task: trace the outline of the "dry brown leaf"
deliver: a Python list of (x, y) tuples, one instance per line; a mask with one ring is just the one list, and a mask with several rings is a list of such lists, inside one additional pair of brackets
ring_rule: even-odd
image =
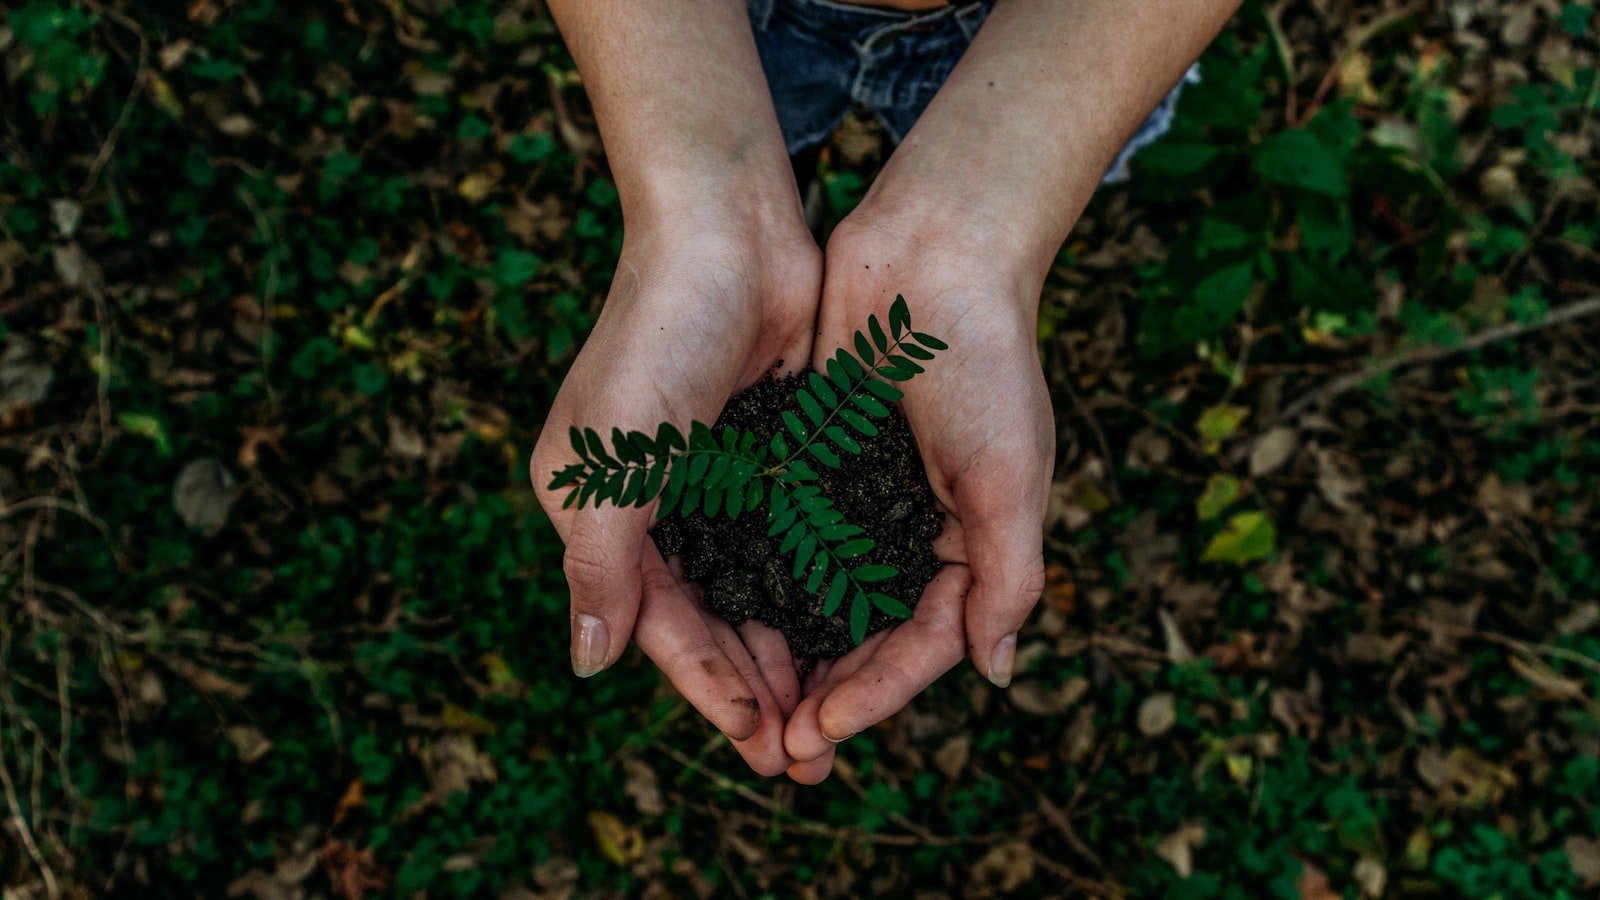
[(1193, 850), (1204, 845), (1207, 834), (1203, 823), (1191, 820), (1186, 822), (1173, 832), (1163, 837), (1157, 844), (1156, 854), (1171, 865), (1180, 878), (1188, 878), (1193, 872)]
[(623, 760), (623, 766), (626, 776), (624, 791), (633, 801), (639, 813), (647, 817), (655, 817), (664, 814), (667, 808), (660, 789), (659, 780), (654, 770), (641, 760), (631, 757)]
[(994, 846), (972, 866), (968, 887), (968, 896), (989, 896), (1013, 893), (1033, 879), (1036, 867), (1034, 851), (1025, 841), (1014, 841)]
[(1296, 882), (1296, 890), (1302, 900), (1341, 900), (1342, 895), (1333, 889), (1326, 873), (1306, 859), (1300, 857), (1301, 873)]
[(1271, 429), (1259, 437), (1252, 446), (1249, 461), (1250, 473), (1252, 477), (1258, 477), (1275, 471), (1291, 459), (1299, 446), (1298, 432), (1287, 426), (1279, 426)]
[(1573, 872), (1581, 881), (1586, 889), (1600, 884), (1600, 841), (1575, 835), (1566, 839), (1563, 846)]
[(360, 849), (337, 839), (330, 839), (322, 849), (321, 857), (329, 879), (337, 896), (346, 900), (363, 900), (369, 891), (381, 891), (388, 888), (391, 876), (388, 870), (377, 861), (372, 849)]
[(271, 749), (273, 745), (258, 728), (250, 725), (235, 725), (227, 728), (224, 733), (234, 745), (243, 763), (249, 765), (264, 757)]
[(1170, 692), (1158, 692), (1146, 698), (1141, 704), (1137, 714), (1137, 724), (1140, 732), (1149, 737), (1159, 736), (1172, 728), (1176, 723), (1175, 695)]
[(952, 781), (957, 780), (965, 770), (970, 759), (971, 751), (971, 738), (966, 732), (949, 739), (933, 755), (935, 765)]

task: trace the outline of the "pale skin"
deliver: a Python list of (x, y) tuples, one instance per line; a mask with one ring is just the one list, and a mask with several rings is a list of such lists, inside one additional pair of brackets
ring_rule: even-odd
[[(839, 742), (889, 717), (965, 657), (997, 686), (1010, 684), (1018, 631), (1043, 590), (1042, 525), (1054, 458), (1054, 417), (1035, 349), (1037, 307), (1047, 268), (1118, 150), (1230, 16), (1238, 0), (1000, 0), (944, 87), (887, 162), (860, 205), (835, 230), (823, 254), (808, 233), (742, 0), (549, 0), (594, 106), (622, 203), (626, 230), (618, 274), (593, 333), (562, 386), (532, 457), (532, 478), (566, 546), (565, 567), (572, 593), (574, 670), (587, 677), (617, 661), (630, 637), (757, 772), (815, 784), (829, 775)], [(951, 349), (905, 387), (904, 408), (947, 525), (935, 548), (945, 565), (907, 622), (872, 637), (842, 659), (821, 665), (804, 686), (781, 635), (753, 622), (735, 629), (701, 609), (696, 588), (657, 552), (647, 533), (654, 510), (561, 510), (561, 495), (544, 491), (552, 472), (569, 463), (568, 425), (652, 430), (657, 422), (712, 421), (730, 396), (774, 368), (785, 374), (830, 356), (873, 313), (883, 318), (897, 293), (906, 297), (918, 328), (946, 340)]]

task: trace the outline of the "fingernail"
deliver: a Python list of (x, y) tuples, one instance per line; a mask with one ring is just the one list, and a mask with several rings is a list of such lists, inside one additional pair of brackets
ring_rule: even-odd
[(856, 733), (852, 733), (836, 739), (829, 737), (825, 734), (823, 735), (830, 743), (839, 744), (855, 736)]
[(574, 615), (573, 630), (572, 663), (574, 674), (581, 678), (587, 678), (603, 670), (608, 662), (609, 634), (605, 622), (597, 617), (585, 614)]
[(997, 687), (1006, 688), (1011, 683), (1016, 651), (1017, 633), (1013, 632), (1002, 638), (997, 644), (991, 654), (987, 676)]

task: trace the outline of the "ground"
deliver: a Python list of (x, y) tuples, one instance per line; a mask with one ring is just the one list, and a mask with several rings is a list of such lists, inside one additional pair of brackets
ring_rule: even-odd
[[(620, 239), (620, 212), (578, 78), (544, 12), (530, 0), (357, 2), (26, 0), (8, 6), (0, 36), (0, 596), (0, 875), (9, 896), (764, 896), (1581, 897), (1600, 883), (1600, 489), (1600, 354), (1594, 9), (1586, 2), (1248, 3), (1206, 57), (1171, 136), (1136, 159), (1132, 183), (1100, 191), (1047, 281), (1038, 336), (1060, 427), (1043, 603), (1022, 636), (1017, 683), (1001, 692), (963, 665), (898, 716), (846, 743), (835, 776), (816, 789), (757, 779), (636, 653), (589, 682), (569, 676), (558, 541), (534, 502), (525, 464), (549, 401), (604, 296)], [(819, 199), (832, 222), (854, 202), (886, 148), (870, 122), (850, 121), (824, 155)]]

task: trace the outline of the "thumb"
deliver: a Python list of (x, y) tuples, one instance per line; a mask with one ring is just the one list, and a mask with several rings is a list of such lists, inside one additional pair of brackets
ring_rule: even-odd
[(1045, 582), (1043, 554), (1043, 517), (1046, 494), (1035, 504), (1028, 502), (1031, 486), (1014, 485), (1012, 490), (994, 490), (992, 485), (983, 484), (958, 499), (972, 581), (966, 600), (966, 629), (969, 653), (976, 668), (1000, 688), (1010, 686), (1019, 630), (1042, 595)]
[(609, 667), (625, 650), (638, 614), (641, 595), (641, 559), (648, 536), (649, 513), (645, 510), (602, 507), (588, 510), (568, 520), (563, 567), (571, 596), (571, 658), (575, 675), (587, 678)]

